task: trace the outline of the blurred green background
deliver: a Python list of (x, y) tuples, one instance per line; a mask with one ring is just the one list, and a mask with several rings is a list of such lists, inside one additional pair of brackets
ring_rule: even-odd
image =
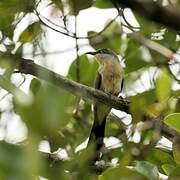
[[(97, 179), (101, 180), (120, 179), (139, 179), (159, 179), (159, 173), (164, 177), (172, 180), (180, 179), (180, 139), (179, 135), (180, 129), (180, 52), (180, 34), (171, 29), (147, 20), (143, 17), (125, 8), (120, 7), (120, 14), (116, 17), (109, 17), (100, 31), (89, 30), (86, 36), (81, 36), (78, 32), (86, 25), (80, 22), (80, 14), (91, 9), (98, 12), (102, 10), (105, 15), (107, 10), (113, 10), (118, 15), (118, 11), (110, 1), (102, 0), (7, 0), (1, 0), (0, 5), (0, 80), (0, 104), (0, 130), (1, 134), (0, 149), (0, 179), (4, 180), (53, 179), (71, 180), (78, 179), (90, 180)], [(35, 77), (14, 72), (16, 65), (4, 59), (1, 55), (10, 53), (17, 57), (30, 57), (43, 66), (53, 70), (51, 54), (46, 47), (50, 35), (48, 28), (57, 33), (73, 39), (74, 44), (73, 48), (76, 58), (72, 59), (65, 77), (85, 85), (93, 87), (98, 65), (94, 59), (86, 56), (84, 46), (88, 49), (110, 48), (117, 53), (125, 70), (125, 84), (121, 95), (131, 101), (129, 114), (113, 111), (117, 117), (109, 116), (106, 127), (106, 146), (102, 153), (100, 166), (90, 166), (89, 161), (93, 153), (93, 148), (85, 148), (93, 121), (91, 102), (77, 97), (54, 85), (50, 77), (48, 83)], [(169, 49), (176, 55), (174, 59), (170, 59), (134, 40), (131, 35), (153, 41)], [(25, 132), (23, 139), (9, 140), (6, 136), (6, 130), (11, 131), (9, 124), (18, 117)], [(180, 10), (180, 1), (170, 0), (164, 5), (164, 1), (158, 2), (165, 6), (171, 6)], [(131, 22), (127, 19), (130, 14), (135, 19)], [(96, 18), (92, 13), (92, 22), (96, 22)], [(53, 43), (56, 44), (66, 42), (62, 37), (62, 41)], [(52, 52), (60, 55), (65, 52)], [(134, 21), (138, 26), (131, 25)], [(15, 134), (20, 131), (17, 127)], [(42, 152), (44, 148), (49, 152)], [(66, 56), (70, 53), (68, 49)], [(54, 63), (54, 67), (59, 65)], [(106, 169), (108, 165), (112, 166)], [(46, 13), (42, 14), (47, 9)]]

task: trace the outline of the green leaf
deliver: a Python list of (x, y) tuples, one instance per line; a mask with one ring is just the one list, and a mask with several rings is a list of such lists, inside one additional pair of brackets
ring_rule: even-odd
[(13, 51), (16, 45), (14, 42), (10, 42), (12, 43), (6, 45), (7, 52), (12, 52), (12, 49)]
[(153, 89), (154, 90), (150, 90), (134, 96), (130, 97), (131, 102), (131, 106), (130, 108), (132, 115), (133, 120), (134, 122), (141, 121), (144, 116), (147, 112), (148, 107), (152, 104), (155, 103), (156, 100), (155, 95), (155, 90)]
[(9, 82), (12, 75), (14, 71), (14, 70), (17, 66), (17, 62), (11, 60), (13, 59), (10, 57), (9, 58), (7, 54), (1, 54), (0, 59), (0, 67), (4, 69), (5, 71), (3, 74), (2, 78), (7, 81)]
[(4, 179), (8, 179), (13, 176), (14, 178), (17, 177), (22, 179), (23, 176), (25, 179), (25, 174), (23, 174), (27, 172), (27, 169), (25, 169), (24, 159), (22, 149), (14, 145), (9, 144), (4, 142), (0, 142), (0, 167), (1, 165), (0, 174), (1, 178), (3, 174), (4, 178)]
[(95, 178), (90, 178), (89, 175), (92, 176), (93, 174), (94, 173), (89, 173), (89, 162), (91, 161), (94, 154), (93, 148), (91, 146), (89, 147), (84, 149), (78, 152), (73, 155), (71, 163), (69, 164), (69, 168), (72, 170), (78, 170), (79, 178), (76, 179), (82, 179), (86, 180), (84, 179), (90, 180)]
[(32, 12), (33, 8), (33, 7), (35, 4), (35, 0), (1, 0), (0, 3), (0, 16), (13, 15), (17, 14), (15, 13), (24, 12)]
[(14, 29), (12, 25), (12, 24), (14, 20), (14, 16), (12, 15), (8, 15), (6, 16), (1, 16), (0, 19), (0, 30), (2, 31), (3, 35), (4, 35), (10, 38), (11, 40), (13, 36)]
[(147, 67), (151, 64), (148, 63), (151, 61), (151, 57), (148, 57), (148, 62), (146, 59), (145, 54), (150, 54), (149, 50), (144, 47), (143, 47), (136, 43), (132, 40), (129, 40), (128, 42), (128, 46), (125, 53), (125, 63), (126, 65), (125, 72), (128, 73), (135, 71), (136, 71), (142, 68)]
[(147, 153), (145, 160), (151, 163), (156, 165), (161, 173), (164, 173), (164, 169), (163, 171), (162, 166), (164, 164), (168, 164), (174, 166), (177, 164), (175, 163), (173, 158), (170, 154), (159, 149), (153, 149)]
[(179, 132), (180, 132), (180, 113), (174, 113), (172, 114), (171, 114), (167, 116), (164, 118), (164, 122), (169, 126)]
[(76, 15), (78, 15), (79, 11), (87, 8), (91, 7), (93, 3), (93, 0), (68, 0), (71, 11), (71, 14)]
[(23, 43), (32, 42), (37, 36), (41, 34), (42, 31), (39, 20), (38, 22), (35, 22), (28, 26), (21, 34), (18, 39), (18, 41), (22, 42)]
[(168, 180), (179, 180), (180, 178), (180, 165), (178, 165), (170, 174), (168, 178)]
[[(86, 55), (82, 55), (79, 60), (80, 68), (79, 67), (80, 71), (80, 81), (81, 83), (86, 85), (89, 86), (94, 86), (95, 79), (98, 66), (97, 62), (96, 61), (92, 59), (88, 59)], [(76, 81), (76, 66), (77, 68), (76, 64), (77, 60), (78, 59), (74, 60), (70, 67), (67, 77), (71, 79)]]
[(175, 52), (177, 48), (178, 50), (179, 43), (176, 39), (176, 35), (177, 37), (176, 33), (171, 30), (166, 30), (164, 34), (163, 39), (159, 40), (157, 40), (157, 42), (168, 48), (174, 50)]
[(4, 76), (0, 75), (0, 87), (1, 87), (13, 95), (15, 99), (18, 103), (22, 105), (27, 106), (31, 104), (33, 99), (32, 95), (28, 95), (26, 94), (12, 83), (6, 78)]
[(180, 9), (180, 2), (178, 1), (176, 1), (176, 5), (175, 3), (177, 9)]
[(138, 22), (140, 26), (140, 32), (145, 35), (145, 36), (150, 38), (152, 33), (158, 32), (160, 30), (160, 26), (157, 26), (159, 25), (153, 22), (154, 21), (149, 21), (144, 18), (138, 14), (134, 13), (137, 21), (138, 21)]
[(93, 5), (94, 7), (104, 9), (110, 8), (114, 8), (113, 4), (109, 1), (103, 0), (96, 0)]
[[(100, 34), (98, 34), (97, 33), (99, 32), (90, 31), (88, 32), (88, 36), (92, 36), (96, 33), (97, 35), (94, 37), (89, 39), (89, 42), (92, 47), (97, 50), (97, 49), (104, 48), (109, 48), (113, 50), (114, 51), (119, 54), (121, 49), (121, 45), (122, 39), (121, 34), (119, 32), (121, 28), (119, 24), (117, 22), (113, 22), (107, 29)], [(110, 20), (106, 23), (108, 23), (112, 20)]]
[(53, 3), (62, 11), (63, 11), (63, 4), (61, 0), (52, 0)]
[(126, 179), (131, 180), (135, 179), (142, 180), (148, 180), (148, 178), (147, 178), (141, 174), (128, 168), (119, 166), (120, 167), (116, 167), (110, 168), (103, 172), (102, 175), (99, 176), (98, 180), (114, 180), (118, 178), (118, 180), (124, 180)]
[[(120, 133), (121, 130), (120, 129), (119, 124), (111, 121), (107, 121), (106, 124), (106, 136), (108, 137), (112, 136), (116, 136), (117, 133)], [(122, 131), (123, 133), (123, 130)]]
[(170, 173), (172, 173), (172, 172), (175, 168), (176, 167), (170, 164), (165, 164), (161, 166), (163, 167), (162, 168), (167, 175), (168, 175), (169, 177)]
[[(180, 164), (180, 135), (176, 135), (173, 139), (173, 153), (174, 159), (177, 164)], [(179, 120), (180, 122), (180, 119)]]
[(162, 69), (156, 81), (156, 91), (157, 97), (162, 104), (165, 103), (165, 102), (170, 95), (171, 91), (171, 86), (172, 82), (170, 76), (167, 71), (168, 70)]
[(32, 104), (26, 107), (21, 105), (16, 102), (14, 102), (15, 109), (17, 114), (19, 114), (28, 127), (30, 131), (38, 135), (39, 136), (48, 136), (46, 137), (52, 136), (57, 133), (57, 131), (62, 129), (68, 124), (69, 120), (69, 119), (72, 115), (72, 110), (74, 109), (75, 103), (75, 97), (63, 90), (57, 87), (44, 82), (42, 85), (38, 85), (38, 83), (33, 80), (31, 85), (30, 86), (31, 89), (35, 92), (34, 95), (34, 100)]
[[(11, 144), (1, 141), (0, 144), (0, 175), (1, 179), (15, 179), (21, 180), (25, 179), (29, 180), (32, 179), (32, 174), (36, 174), (39, 169), (40, 161), (38, 160), (40, 160), (37, 155), (37, 150), (36, 153), (31, 152), (30, 145), (28, 145), (28, 152), (24, 145), (24, 147)], [(30, 158), (32, 155), (33, 154), (33, 157), (31, 162)]]
[(14, 19), (14, 16), (1, 16), (0, 19), (0, 29), (3, 30), (4, 30), (9, 27), (12, 23)]
[(31, 87), (29, 87), (31, 92), (32, 92), (35, 96), (38, 92), (42, 87), (42, 83), (39, 79), (33, 78), (31, 81), (30, 86)]
[(89, 135), (91, 127), (90, 129), (90, 126), (92, 125), (88, 125), (84, 122), (89, 122), (90, 118), (91, 119), (92, 114), (91, 108), (91, 104), (84, 102), (83, 104), (82, 100), (80, 104), (78, 107), (79, 108), (77, 113), (73, 113), (73, 117), (69, 117), (67, 126), (66, 126), (62, 129), (61, 133), (59, 133), (60, 131), (57, 132), (57, 135), (55, 134), (48, 139), (48, 142), (49, 140), (51, 146), (51, 150), (54, 151), (58, 149), (59, 147), (64, 148), (66, 148), (68, 144), (69, 146), (70, 144), (71, 148), (75, 150), (80, 144), (86, 140)]
[(92, 111), (92, 110), (91, 106), (92, 107), (91, 103), (87, 102), (84, 102), (83, 108), (80, 110), (82, 114), (84, 117), (88, 117), (88, 115), (90, 115)]
[(6, 53), (2, 54), (1, 52), (0, 57), (0, 67), (4, 69), (11, 69), (11, 70), (16, 68), (17, 66), (17, 62), (13, 61), (12, 62), (12, 57), (11, 57), (7, 54)]
[(140, 173), (144, 175), (150, 179), (153, 180), (157, 180), (159, 176), (158, 173), (158, 168), (154, 165), (146, 161), (135, 161), (135, 170)]
[(120, 162), (122, 159), (123, 157), (124, 159), (124, 153), (122, 152), (122, 148), (120, 147), (115, 148), (111, 149), (111, 154), (113, 158), (118, 158)]
[[(177, 99), (175, 110), (174, 112), (180, 112), (180, 99)], [(178, 98), (180, 95), (180, 90), (176, 90), (178, 91), (173, 91), (173, 95), (176, 96), (176, 94)]]

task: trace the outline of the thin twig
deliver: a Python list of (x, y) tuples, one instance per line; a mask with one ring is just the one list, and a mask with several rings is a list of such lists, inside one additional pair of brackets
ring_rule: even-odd
[(40, 22), (47, 27), (56, 32), (60, 33), (69, 37), (74, 38), (74, 35), (72, 35), (68, 33), (58, 30), (52, 27), (43, 21), (39, 13), (36, 9), (34, 9), (35, 13), (37, 16)]
[(80, 64), (79, 49), (77, 35), (77, 27), (78, 29), (77, 24), (77, 16), (75, 16), (75, 34), (74, 32), (75, 39), (76, 53), (76, 58), (77, 56), (76, 61), (76, 76), (77, 82), (80, 82)]
[(36, 7), (38, 7), (42, 0), (40, 0), (36, 3)]
[(133, 31), (135, 30), (133, 29), (138, 29), (139, 31), (140, 27), (136, 27), (131, 25), (127, 20), (124, 14), (124, 9), (123, 9), (121, 14), (123, 19), (129, 28)]
[[(39, 56), (44, 55), (42, 56), (47, 55), (61, 54), (69, 52), (74, 50), (76, 47), (71, 47), (73, 48), (66, 48), (68, 49), (54, 51), (48, 52), (49, 51), (45, 52), (35, 53), (34, 56)], [(80, 47), (83, 47), (89, 45), (87, 44), (84, 44), (80, 45)], [(31, 53), (24, 53), (24, 55), (31, 55)]]
[[(80, 81), (80, 63), (79, 48), (77, 36), (78, 27), (77, 24), (77, 16), (75, 16), (75, 25), (74, 23), (75, 29), (75, 34), (74, 32), (75, 40), (76, 54), (76, 79), (79, 84)], [(79, 109), (80, 103), (79, 105), (80, 101), (80, 98), (77, 99), (77, 104), (75, 112), (75, 115), (77, 115), (79, 111)]]
[(67, 28), (68, 27), (61, 26), (55, 23), (46, 17), (40, 14), (39, 13), (39, 17), (43, 18), (44, 19), (48, 22), (55, 26), (64, 30), (68, 33), (74, 34), (70, 32)]
[[(126, 34), (130, 37), (137, 42), (138, 42), (151, 49), (152, 49), (157, 52), (161, 54), (168, 59), (173, 59), (174, 57), (174, 52), (173, 52), (167, 48), (159, 44), (158, 43), (151, 40), (145, 38), (141, 35), (139, 33), (139, 35), (135, 33), (130, 33), (132, 34)], [(81, 39), (90, 39), (95, 37), (99, 35), (105, 31), (116, 19), (119, 15), (119, 12), (118, 14), (115, 18), (110, 21), (102, 30), (97, 33), (93, 34), (90, 36), (78, 37), (73, 34), (73, 35), (69, 33), (65, 32), (63, 32), (54, 28), (53, 28), (49, 25), (44, 22), (41, 18), (36, 9), (35, 12), (39, 19), (41, 23), (45, 25), (47, 27), (57, 32), (72, 38)], [(119, 33), (122, 34), (122, 32)]]
[(84, 39), (90, 39), (95, 37), (101, 34), (108, 28), (109, 28), (112, 23), (117, 19), (118, 15), (114, 18), (100, 31), (89, 36), (79, 36), (75, 37), (74, 33), (73, 33), (68, 30), (68, 34), (67, 32), (63, 32), (59, 30), (52, 27), (43, 21), (40, 14), (39, 13), (36, 9), (34, 9), (35, 13), (39, 19), (40, 22), (47, 27), (54, 31), (62, 34), (67, 36), (71, 38)]
[[(21, 74), (23, 78), (22, 82), (17, 86), (20, 87), (22, 86), (22, 83), (23, 85), (26, 79), (25, 75), (23, 74)], [(0, 99), (0, 102), (4, 99), (9, 95), (10, 95), (10, 92), (7, 92), (7, 93), (3, 95)]]
[(69, 29), (67, 27), (67, 22), (66, 24), (67, 20), (67, 15), (64, 15), (63, 13), (63, 18), (62, 18), (65, 30), (69, 33), (70, 33)]
[(126, 27), (132, 31), (133, 32), (135, 32), (134, 28), (135, 29), (140, 29), (140, 27), (133, 27), (127, 20), (124, 14), (124, 9), (122, 8), (120, 9), (117, 3), (113, 1), (112, 2), (117, 11), (120, 18), (122, 17), (124, 21), (126, 24), (123, 24), (121, 20), (120, 23), (120, 24), (125, 27)]

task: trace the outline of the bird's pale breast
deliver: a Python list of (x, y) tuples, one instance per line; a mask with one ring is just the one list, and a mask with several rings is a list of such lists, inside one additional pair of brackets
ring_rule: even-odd
[(101, 87), (100, 89), (105, 92), (113, 94), (117, 95), (115, 94), (118, 94), (121, 90), (121, 85), (123, 78), (123, 73), (124, 75), (123, 70), (119, 63), (118, 65), (116, 62), (116, 64), (108, 63), (110, 64), (105, 64), (101, 67), (100, 67), (99, 71), (102, 77)]

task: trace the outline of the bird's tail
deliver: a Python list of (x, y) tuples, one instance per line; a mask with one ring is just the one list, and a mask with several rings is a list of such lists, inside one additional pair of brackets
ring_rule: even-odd
[(93, 126), (91, 130), (90, 136), (89, 138), (88, 145), (92, 143), (95, 145), (95, 151), (99, 151), (102, 148), (103, 144), (103, 140), (105, 132), (106, 118), (107, 117), (105, 117), (100, 125), (99, 123), (98, 125), (97, 121), (94, 121)]

